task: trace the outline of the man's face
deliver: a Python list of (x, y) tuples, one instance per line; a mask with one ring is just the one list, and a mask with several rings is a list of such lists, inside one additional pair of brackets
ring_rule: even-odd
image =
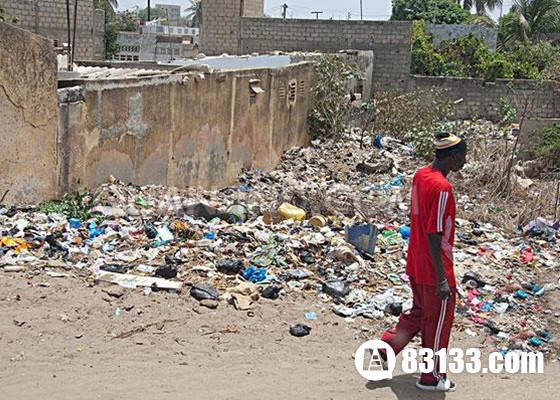
[(466, 163), (466, 151), (462, 151), (451, 156), (452, 161), (451, 170), (455, 172), (460, 171)]

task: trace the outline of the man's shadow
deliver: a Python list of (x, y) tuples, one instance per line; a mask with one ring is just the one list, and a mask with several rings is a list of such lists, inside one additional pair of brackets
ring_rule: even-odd
[(385, 388), (389, 388), (395, 395), (397, 399), (405, 400), (414, 399), (445, 400), (445, 393), (441, 392), (426, 392), (416, 388), (415, 384), (418, 379), (418, 375), (414, 374), (404, 374), (402, 375), (398, 375), (389, 380), (375, 381), (370, 381), (365, 385), (368, 390), (375, 390)]

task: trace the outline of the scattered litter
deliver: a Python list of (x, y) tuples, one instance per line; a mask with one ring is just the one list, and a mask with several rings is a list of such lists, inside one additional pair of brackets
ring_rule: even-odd
[(289, 331), (292, 336), (301, 337), (309, 335), (312, 328), (304, 324), (298, 323), (297, 324), (291, 325)]

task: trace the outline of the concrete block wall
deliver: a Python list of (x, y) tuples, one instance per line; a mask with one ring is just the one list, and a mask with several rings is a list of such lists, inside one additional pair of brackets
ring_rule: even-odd
[(243, 14), (243, 6), (241, 0), (206, 0), (202, 2), (203, 6), (203, 25), (201, 31), (201, 51), (207, 55), (218, 55), (223, 53), (238, 54), (240, 45), (240, 29), (241, 17)]
[(519, 107), (524, 105), (524, 100), (529, 96), (535, 100), (530, 114), (531, 118), (558, 118), (560, 114), (560, 82), (552, 81), (513, 80), (513, 81), (499, 79), (494, 82), (486, 82), (482, 79), (470, 78), (413, 76), (410, 82), (409, 90), (418, 90), (434, 88), (442, 90), (445, 98), (450, 101), (463, 100), (455, 106), (458, 119), (471, 119), (482, 118), (495, 121), (499, 120), (500, 101), (504, 97), (508, 99), (512, 105)]
[(264, 53), (277, 50), (289, 52), (294, 51), (310, 51), (333, 52), (344, 49), (373, 50), (375, 57), (375, 62), (372, 80), (375, 88), (407, 88), (410, 72), (412, 23), (397, 21), (344, 21), (295, 19), (262, 18), (242, 17), (241, 22), (241, 53), (250, 53), (255, 52)]
[[(0, 0), (0, 4), (8, 15), (20, 18), (19, 27), (41, 35), (52, 40), (58, 40), (59, 45), (68, 41), (66, 0)], [(76, 41), (77, 45), (75, 53), (76, 59), (104, 59), (104, 10), (94, 10), (93, 1), (87, 0), (78, 2)], [(73, 1), (71, 4), (71, 21), (73, 21)]]
[(243, 0), (243, 16), (252, 17), (264, 17), (264, 0)]

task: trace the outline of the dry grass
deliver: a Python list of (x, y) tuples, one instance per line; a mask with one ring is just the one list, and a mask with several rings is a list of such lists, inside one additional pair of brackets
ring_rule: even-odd
[(460, 179), (455, 179), (455, 185), (457, 193), (466, 194), (475, 207), (471, 209), (466, 217), (482, 222), (489, 222), (505, 230), (512, 231), (538, 217), (543, 217), (549, 219), (555, 219), (556, 191), (558, 177), (547, 177), (547, 179), (533, 179), (533, 184), (527, 189), (520, 186), (517, 182), (518, 177), (523, 174), (520, 167), (518, 172), (512, 174), (511, 190), (507, 193), (503, 192), (505, 176), (513, 145), (502, 139), (479, 137), (470, 141), (469, 164), (461, 174)]

